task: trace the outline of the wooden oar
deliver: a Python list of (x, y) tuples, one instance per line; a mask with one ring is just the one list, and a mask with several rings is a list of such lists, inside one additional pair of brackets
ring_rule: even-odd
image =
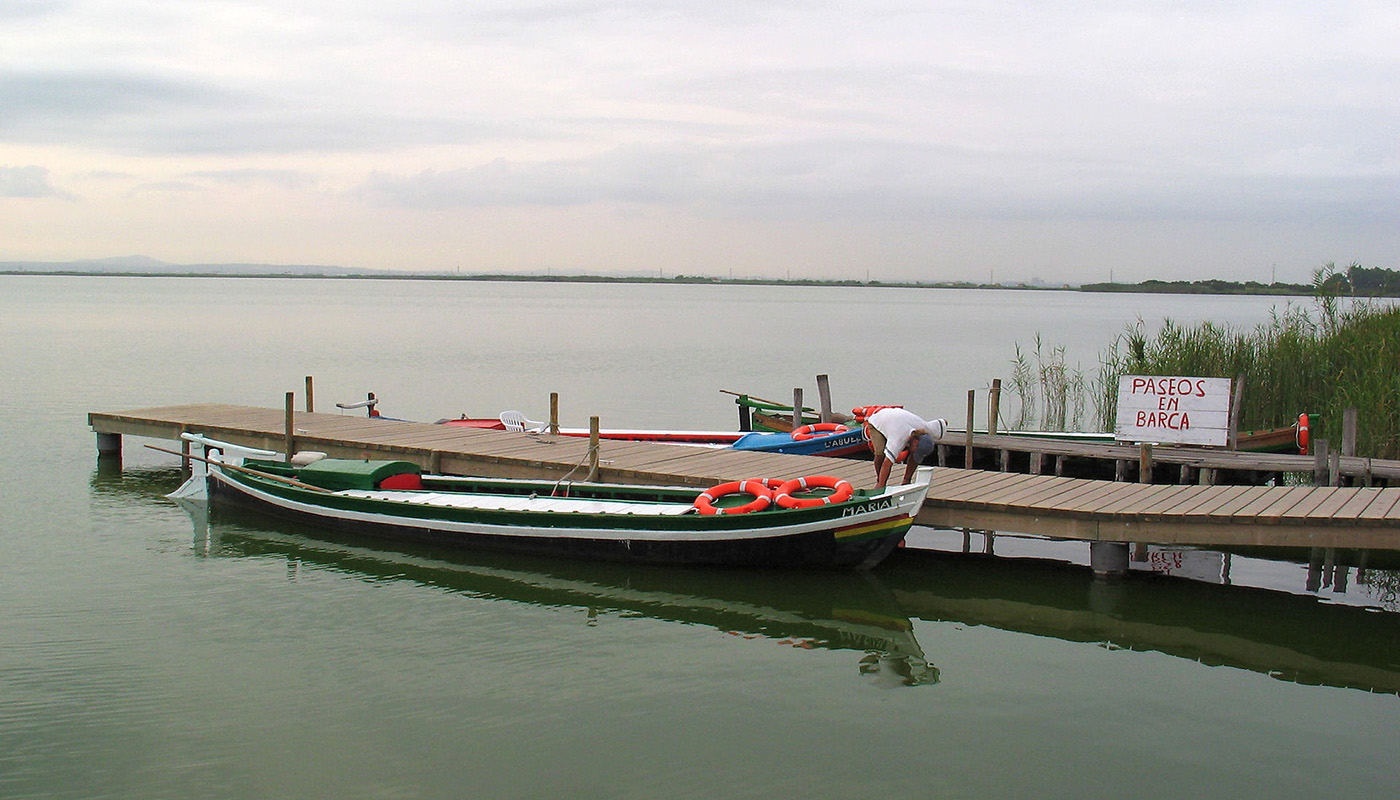
[(195, 460), (266, 479), (300, 488), (323, 493), (334, 493), (327, 489), (309, 484), (293, 479), (237, 465), (229, 464), (191, 454), (184, 453), (146, 443), (145, 447), (161, 452)]
[(729, 394), (738, 397), (746, 398), (750, 400), (765, 404), (782, 408), (786, 408), (790, 409), (792, 405), (769, 400), (745, 393), (741, 393), (725, 389), (720, 389), (721, 393)]

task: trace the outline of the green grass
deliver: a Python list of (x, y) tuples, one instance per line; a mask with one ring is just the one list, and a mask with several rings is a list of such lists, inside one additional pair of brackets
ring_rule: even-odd
[(1320, 416), (1321, 425), (1313, 424), (1312, 436), (1340, 445), (1343, 410), (1354, 406), (1359, 412), (1357, 455), (1387, 458), (1400, 458), (1400, 307), (1363, 300), (1348, 301), (1337, 294), (1336, 268), (1330, 264), (1314, 273), (1314, 311), (1290, 306), (1273, 312), (1270, 321), (1248, 330), (1207, 322), (1188, 327), (1166, 320), (1158, 333), (1148, 337), (1141, 321), (1125, 330), (1100, 357), (1099, 371), (1089, 378), (1065, 365), (1063, 347), (1045, 351), (1038, 337), (1033, 353), (1024, 353), (1018, 345), (1010, 389), (1022, 402), (1017, 428), (1039, 425), (1046, 430), (1068, 430), (1081, 420), (1065, 409), (1083, 408), (1086, 402), (1074, 398), (1087, 394), (1094, 407), (1093, 426), (1105, 431), (1113, 430), (1118, 376), (1130, 374), (1244, 378), (1240, 429), (1249, 430), (1288, 426), (1303, 412)]

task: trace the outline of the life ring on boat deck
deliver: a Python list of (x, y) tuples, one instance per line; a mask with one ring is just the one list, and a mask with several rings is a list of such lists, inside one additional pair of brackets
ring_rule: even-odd
[[(854, 488), (848, 481), (831, 476), (816, 475), (799, 478), (787, 481), (777, 490), (774, 500), (779, 507), (787, 509), (812, 507), (843, 502), (851, 498), (854, 493)], [(797, 498), (792, 495), (798, 492), (821, 488), (832, 489), (831, 494), (822, 496)]]
[(791, 438), (795, 441), (802, 441), (828, 434), (843, 433), (851, 430), (847, 426), (837, 423), (813, 423), (794, 429), (791, 433)]
[(867, 405), (869, 406), (854, 407), (851, 411), (857, 422), (864, 423), (868, 417), (881, 410), (889, 408), (903, 408), (903, 405)]
[(1296, 426), (1295, 439), (1300, 454), (1304, 455), (1308, 455), (1310, 451), (1310, 438), (1309, 419), (1308, 414), (1304, 413), (1299, 415)]
[[(735, 481), (717, 485), (700, 493), (693, 503), (694, 507), (703, 515), (723, 514), (738, 514), (764, 510), (773, 502), (773, 492), (765, 480), (750, 479), (741, 481)], [(755, 498), (747, 504), (728, 507), (719, 507), (713, 504), (720, 498), (732, 494), (744, 494), (751, 495)]]

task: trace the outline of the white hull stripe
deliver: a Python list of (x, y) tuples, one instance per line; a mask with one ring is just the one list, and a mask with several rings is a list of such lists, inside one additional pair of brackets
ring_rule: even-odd
[(751, 529), (713, 531), (551, 527), (424, 518), (333, 508), (286, 498), (234, 480), (215, 469), (209, 474), (237, 491), (276, 507), (313, 516), (321, 516), (371, 525), (386, 525), (427, 530), (506, 537), (635, 541), (723, 542), (784, 537), (912, 517), (922, 503), (926, 487), (915, 485), (907, 486), (882, 498), (852, 505), (848, 512), (854, 512), (863, 505), (869, 505), (873, 510), (809, 522)]

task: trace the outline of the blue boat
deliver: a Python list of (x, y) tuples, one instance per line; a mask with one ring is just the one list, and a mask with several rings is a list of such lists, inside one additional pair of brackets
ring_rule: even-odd
[(849, 427), (834, 423), (804, 425), (791, 433), (757, 432), (746, 434), (733, 443), (732, 448), (738, 450), (821, 456), (863, 458), (871, 454), (863, 427)]

